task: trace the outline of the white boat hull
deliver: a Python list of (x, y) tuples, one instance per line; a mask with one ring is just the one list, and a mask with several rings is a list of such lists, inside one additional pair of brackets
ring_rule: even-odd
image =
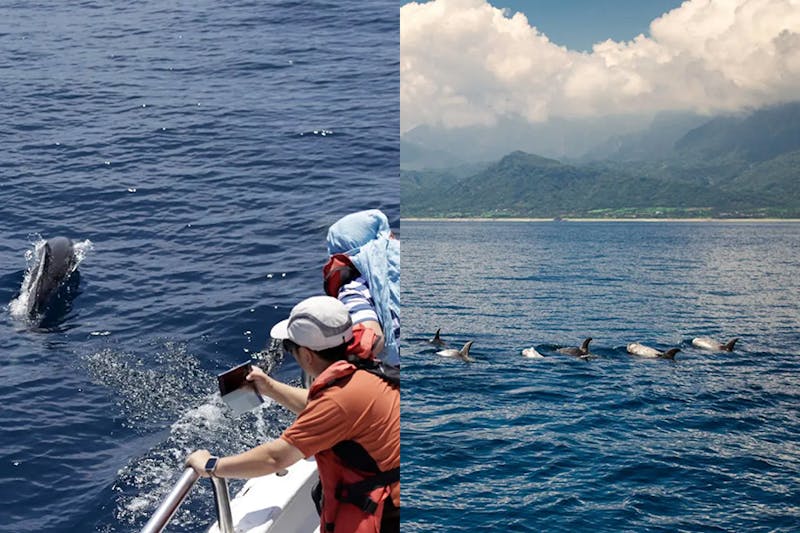
[[(319, 478), (314, 459), (300, 461), (287, 469), (284, 475), (273, 474), (250, 479), (231, 501), (231, 511), (235, 533), (312, 533), (319, 530), (319, 517), (311, 498), (311, 490)], [(216, 522), (207, 533), (221, 533)]]

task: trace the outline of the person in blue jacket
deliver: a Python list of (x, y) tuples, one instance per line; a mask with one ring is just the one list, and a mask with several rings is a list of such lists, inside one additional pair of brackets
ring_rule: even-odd
[(382, 345), (377, 346), (375, 355), (385, 363), (399, 366), (400, 360), (398, 343), (400, 336), (400, 241), (392, 234), (386, 214), (377, 209), (371, 209), (346, 215), (330, 226), (327, 237), (327, 247), (330, 258), (324, 269), (326, 293), (337, 298), (346, 305), (352, 316), (354, 325), (361, 323), (369, 327), (376, 327), (382, 335)]

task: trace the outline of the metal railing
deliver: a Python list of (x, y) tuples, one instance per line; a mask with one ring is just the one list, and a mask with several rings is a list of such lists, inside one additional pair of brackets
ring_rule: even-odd
[[(172, 490), (151, 517), (142, 529), (140, 533), (160, 533), (167, 525), (189, 493), (199, 476), (191, 467), (187, 467)], [(233, 523), (230, 505), (230, 500), (227, 482), (224, 478), (210, 477), (214, 494), (219, 528), (221, 533), (234, 533)]]

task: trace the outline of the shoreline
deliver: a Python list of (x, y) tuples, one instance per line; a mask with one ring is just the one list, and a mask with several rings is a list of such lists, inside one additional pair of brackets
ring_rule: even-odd
[(558, 220), (551, 218), (528, 218), (520, 217), (498, 218), (466, 217), (449, 218), (427, 217), (401, 217), (399, 222), (487, 222), (491, 223), (504, 222), (575, 222), (584, 223), (607, 222), (703, 222), (764, 223), (799, 223), (800, 219), (796, 218), (712, 218), (708, 217), (700, 218), (579, 218), (562, 218)]

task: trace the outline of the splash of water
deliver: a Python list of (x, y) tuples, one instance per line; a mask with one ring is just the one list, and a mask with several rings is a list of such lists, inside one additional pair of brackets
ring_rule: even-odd
[(270, 338), (267, 346), (261, 351), (253, 353), (252, 357), (263, 370), (266, 374), (270, 374), (272, 371), (280, 366), (283, 360), (284, 354), (282, 347), (282, 341), (280, 340)]
[[(185, 459), (195, 449), (208, 449), (219, 455), (236, 454), (278, 437), (281, 431), (293, 421), (295, 416), (268, 400), (261, 407), (234, 419), (214, 387), (215, 377), (201, 367), (198, 360), (180, 343), (167, 342), (146, 359), (108, 348), (83, 358), (93, 379), (113, 391), (125, 419), (123, 425), (143, 433), (161, 432), (165, 426), (169, 428), (168, 436), (141, 456), (132, 458), (127, 466), (120, 470), (113, 487), (116, 494), (115, 519), (135, 530), (144, 523), (169, 492), (182, 472)], [(213, 500), (210, 485), (202, 480), (192, 490), (187, 500), (170, 523), (172, 528), (203, 529), (214, 520)], [(283, 352), (272, 345), (255, 355), (257, 363), (268, 373), (280, 363)], [(235, 493), (242, 481), (231, 484), (231, 494)]]

